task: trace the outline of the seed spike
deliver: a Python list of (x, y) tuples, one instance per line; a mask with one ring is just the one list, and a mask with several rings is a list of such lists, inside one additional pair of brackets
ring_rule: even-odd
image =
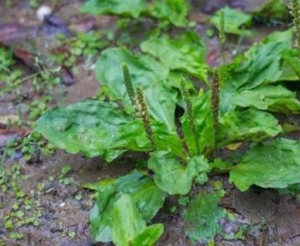
[(300, 48), (300, 6), (298, 0), (292, 0), (290, 6), (289, 5), (290, 13), (293, 18), (293, 29), (295, 40), (295, 48)]
[(211, 90), (212, 89), (211, 103), (213, 119), (213, 123), (215, 140), (214, 142), (215, 142), (214, 147), (216, 153), (217, 143), (217, 139), (219, 124), (219, 119), (218, 121), (219, 113), (219, 105), (220, 97), (219, 99), (220, 87), (220, 82), (219, 71), (214, 71), (213, 74)]
[(137, 88), (136, 89), (136, 98), (135, 102), (136, 110), (138, 115), (142, 120), (145, 131), (147, 136), (149, 140), (151, 145), (151, 149), (154, 151), (156, 148), (156, 146), (153, 132), (151, 126), (150, 116), (144, 96), (142, 89), (139, 87)]
[(135, 91), (133, 86), (132, 83), (128, 67), (126, 63), (122, 63), (122, 68), (123, 74), (126, 90), (127, 93), (130, 99), (132, 106), (136, 105), (135, 104)]

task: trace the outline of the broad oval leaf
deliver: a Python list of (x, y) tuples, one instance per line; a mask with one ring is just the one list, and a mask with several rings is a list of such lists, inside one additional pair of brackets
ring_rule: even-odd
[(128, 1), (118, 0), (89, 0), (82, 6), (81, 11), (85, 13), (90, 13), (95, 15), (104, 14), (113, 14), (127, 16), (133, 17), (137, 17), (142, 13), (140, 12), (146, 11), (147, 6), (146, 5), (144, 0), (132, 0)]
[(167, 87), (168, 83), (166, 81), (169, 71), (163, 64), (148, 56), (139, 55), (133, 55), (131, 52), (124, 48), (112, 48), (104, 51), (97, 62), (95, 70), (98, 80), (109, 88), (109, 94), (111, 99), (115, 99), (122, 100), (126, 108), (132, 108), (129, 98), (126, 91), (121, 64), (126, 63), (128, 67), (134, 89), (138, 86), (142, 89), (150, 113), (155, 120), (162, 122), (171, 130), (175, 129), (174, 119), (174, 115), (177, 92), (174, 89)]
[(142, 218), (132, 199), (128, 194), (124, 194), (117, 200), (114, 206), (114, 211), (112, 225), (112, 240), (116, 245), (121, 246), (127, 246), (131, 245), (131, 241), (144, 231), (146, 227), (146, 222)]
[[(143, 126), (141, 120), (133, 115), (127, 114), (115, 104), (96, 101), (84, 101), (69, 106), (65, 108), (54, 109), (47, 112), (37, 121), (35, 130), (43, 134), (43, 136), (53, 143), (57, 147), (65, 150), (71, 153), (76, 153), (81, 152), (88, 156), (95, 156), (102, 155), (107, 161), (111, 161), (124, 152), (128, 150), (139, 151), (149, 151), (151, 148)], [(166, 126), (162, 123), (153, 121), (152, 126), (157, 149), (164, 150), (170, 150), (178, 156), (183, 158), (185, 155), (182, 148), (182, 143), (175, 130), (168, 130)]]
[(215, 193), (208, 193), (202, 192), (197, 195), (195, 199), (190, 202), (183, 215), (185, 223), (184, 228), (185, 232), (189, 238), (193, 241), (206, 241), (210, 242), (214, 241), (214, 237), (221, 231), (221, 227), (219, 224), (219, 220), (225, 216), (226, 212), (218, 204), (220, 200), (219, 196)]
[(172, 40), (166, 37), (160, 38), (153, 37), (146, 41), (141, 44), (142, 51), (147, 52), (154, 56), (159, 58), (166, 66), (173, 70), (180, 70), (192, 75), (204, 81), (208, 80), (207, 79), (207, 66), (205, 63), (205, 49), (201, 41), (197, 35), (191, 32), (177, 39)]
[(187, 19), (186, 19), (188, 12), (188, 5), (186, 1), (184, 0), (160, 0), (158, 1), (153, 1), (149, 8), (149, 14), (159, 19), (169, 21), (176, 26), (183, 26), (187, 25)]
[(131, 196), (125, 194), (120, 197), (116, 202), (114, 208), (114, 213), (112, 223), (112, 239), (115, 245), (122, 246), (141, 246), (139, 245), (149, 246), (153, 245), (161, 235), (163, 231), (163, 224), (155, 224), (148, 227), (147, 228), (146, 224), (141, 215), (136, 207), (134, 202)]
[(291, 46), (289, 41), (281, 41), (279, 42), (261, 43), (251, 47), (251, 48), (243, 58), (236, 58), (232, 64), (226, 65), (221, 67), (222, 77), (221, 75), (222, 80), (220, 94), (221, 99), (220, 102), (220, 108), (221, 114), (223, 114), (230, 110), (234, 109), (236, 105), (232, 103), (232, 99), (235, 95), (237, 93), (244, 90), (251, 90), (257, 87), (273, 84), (279, 80), (282, 74), (282, 66), (280, 54)]
[(219, 137), (218, 145), (221, 146), (246, 140), (247, 141), (261, 141), (267, 138), (275, 136), (282, 132), (282, 129), (277, 120), (274, 116), (269, 113), (253, 109), (247, 109), (243, 111), (230, 111), (227, 113), (220, 119), (219, 132), (218, 139)]
[(111, 221), (114, 211), (113, 211), (115, 200), (114, 198), (115, 196), (116, 191), (114, 186), (106, 184), (107, 185), (102, 186), (100, 195), (101, 195), (100, 199), (97, 199), (91, 211), (90, 216), (91, 230), (93, 237), (96, 241), (106, 242), (110, 242), (111, 240)]
[(269, 85), (267, 86), (262, 86), (255, 88), (251, 90), (242, 90), (233, 95), (232, 100), (232, 104), (242, 107), (253, 107), (258, 109), (287, 114), (292, 113), (300, 113), (300, 102), (296, 98), (296, 94), (292, 92), (280, 85)]
[(158, 187), (163, 190), (169, 193), (170, 195), (177, 194), (185, 195), (190, 191), (193, 179), (201, 173), (206, 173), (210, 171), (210, 167), (206, 159), (202, 156), (196, 156), (191, 158), (185, 167), (173, 154), (165, 151), (157, 151), (159, 152), (154, 152), (148, 162), (148, 167), (155, 172), (154, 176), (154, 180)]
[(225, 7), (217, 12), (211, 17), (210, 22), (213, 24), (220, 30), (221, 11), (225, 12), (224, 13), (224, 29), (225, 33), (228, 33), (240, 35), (252, 35), (251, 31), (241, 29), (242, 24), (243, 25), (248, 24), (251, 22), (251, 16), (242, 12), (238, 10), (227, 7)]
[(88, 156), (95, 156), (102, 155), (106, 160), (110, 161), (127, 150), (134, 150), (138, 151), (149, 150), (150, 146), (144, 131), (142, 123), (126, 113), (113, 104), (97, 101), (88, 100), (71, 105), (65, 108), (54, 109), (47, 112), (37, 121), (35, 130), (41, 133), (46, 138), (59, 148), (63, 149), (71, 153), (76, 153), (81, 152)]
[(135, 171), (130, 174), (117, 179), (115, 183), (116, 189), (119, 193), (124, 194), (130, 194), (132, 198), (140, 212), (144, 220), (149, 221), (156, 215), (159, 209), (163, 207), (164, 201), (167, 194), (158, 187), (151, 178), (144, 176), (137, 171)]
[(164, 228), (163, 224), (156, 224), (148, 226), (141, 234), (140, 234), (132, 241), (130, 245), (133, 246), (151, 246), (155, 244), (155, 243), (162, 234), (164, 230)]
[(297, 141), (282, 138), (254, 145), (244, 156), (239, 164), (233, 167), (230, 173), (230, 181), (235, 183), (236, 186), (242, 191), (247, 190), (251, 185), (255, 185), (266, 188), (285, 188), (292, 184), (299, 183), (300, 181), (300, 143)]
[(297, 49), (289, 49), (282, 52), (281, 55), (284, 61), (283, 66), (283, 75), (281, 76), (281, 80), (288, 80), (292, 81), (293, 80), (298, 82), (300, 77), (299, 58), (299, 53)]
[(113, 224), (115, 223), (113, 219), (114, 209), (114, 204), (116, 203), (116, 199), (125, 194), (130, 195), (132, 200), (139, 212), (139, 213), (145, 221), (150, 221), (163, 206), (167, 193), (158, 188), (152, 179), (137, 171), (134, 171), (129, 174), (114, 180), (103, 181), (87, 186), (93, 189), (99, 194), (90, 216), (92, 234), (96, 241), (107, 242), (111, 241), (111, 229)]
[(257, 44), (256, 46), (252, 46), (246, 53), (246, 57), (249, 61), (248, 73), (244, 75), (247, 82), (241, 86), (240, 89), (251, 89), (263, 85), (271, 84), (277, 81), (280, 77), (282, 73), (282, 65), (280, 56), (281, 52), (289, 48), (291, 45), (289, 41), (279, 41), (281, 42), (276, 41), (276, 42), (265, 43)]
[(188, 12), (188, 4), (183, 0), (163, 0), (150, 2), (150, 3), (144, 0), (132, 0), (128, 1), (116, 0), (89, 0), (82, 6), (81, 11), (85, 13), (90, 13), (95, 15), (104, 14), (110, 14), (136, 18), (141, 15), (143, 16), (155, 18), (162, 21), (166, 21), (170, 22), (176, 26), (184, 26), (188, 23), (186, 19)]

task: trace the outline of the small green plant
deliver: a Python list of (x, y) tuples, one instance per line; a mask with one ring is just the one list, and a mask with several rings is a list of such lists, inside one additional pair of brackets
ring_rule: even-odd
[[(125, 48), (113, 48), (103, 51), (96, 64), (95, 72), (98, 79), (107, 88), (105, 101), (89, 100), (48, 111), (37, 121), (36, 130), (56, 146), (72, 153), (81, 152), (88, 156), (101, 156), (109, 162), (128, 151), (147, 152), (149, 158), (143, 161), (147, 164), (122, 177), (100, 181), (86, 186), (96, 191), (96, 201), (90, 216), (92, 234), (97, 241), (105, 242), (112, 241), (117, 245), (149, 245), (153, 245), (163, 232), (163, 224), (148, 225), (163, 205), (166, 197), (178, 194), (180, 203), (185, 205), (183, 216), (185, 222), (184, 231), (191, 241), (204, 241), (211, 244), (217, 234), (226, 234), (218, 222), (223, 218), (230, 217), (228, 212), (219, 206), (219, 202), (224, 194), (221, 183), (214, 182), (210, 192), (203, 188), (211, 174), (228, 173), (230, 182), (235, 184), (240, 191), (246, 191), (252, 184), (265, 188), (285, 188), (300, 182), (300, 160), (298, 154), (300, 150), (300, 142), (281, 137), (284, 132), (282, 125), (272, 113), (291, 114), (300, 114), (300, 104), (294, 93), (284, 86), (285, 67), (292, 68), (293, 73), (289, 75), (292, 80), (298, 80), (297, 69), (291, 65), (295, 50), (291, 46), (291, 38), (278, 33), (279, 40), (270, 37), (251, 47), (246, 53), (235, 58), (230, 62), (213, 71), (205, 62), (205, 49), (199, 37), (190, 31), (177, 37), (151, 37), (140, 45), (141, 52), (133, 53)], [(85, 9), (95, 6), (94, 13), (111, 13), (136, 17), (148, 12), (146, 1), (139, 0), (131, 8), (119, 1), (113, 6), (92, 1), (88, 2)], [(220, 157), (217, 150), (233, 144), (237, 146), (244, 142), (250, 142), (251, 146), (234, 161)], [(229, 32), (238, 34), (247, 35), (247, 31), (239, 29), (240, 24), (249, 21), (248, 16), (243, 16), (243, 21), (231, 27), (225, 20), (233, 11), (225, 9), (224, 33), (230, 27)], [(209, 89), (197, 91), (189, 78), (206, 83)], [(175, 108), (179, 105), (184, 108), (184, 114), (178, 119), (175, 115)], [(176, 5), (177, 1), (169, 1), (170, 6)], [(160, 16), (154, 11), (150, 16), (155, 17)], [(212, 72), (212, 79), (208, 78), (208, 71)]]
[(5, 204), (0, 204), (0, 208), (3, 209), (3, 224), (6, 229), (9, 233), (9, 238), (17, 241), (18, 240), (23, 238), (23, 234), (18, 232), (18, 230), (21, 226), (28, 225), (39, 226), (39, 218), (42, 214), (41, 213), (41, 204), (33, 197), (26, 195), (22, 188), (21, 182), (27, 178), (22, 174), (22, 170), (19, 164), (15, 163), (10, 167), (5, 167), (1, 165), (0, 170), (6, 170), (0, 181), (1, 189), (5, 196), (11, 196), (10, 202), (13, 202), (9, 208), (4, 206)]
[(59, 182), (64, 185), (67, 185), (71, 183), (73, 181), (70, 178), (66, 177), (68, 173), (72, 171), (72, 168), (68, 165), (64, 166), (61, 170), (61, 172), (59, 176)]
[(91, 32), (84, 33), (78, 32), (74, 38), (66, 38), (63, 36), (58, 36), (58, 40), (61, 48), (54, 50), (54, 54), (53, 58), (57, 64), (60, 64), (69, 67), (73, 66), (81, 57), (87, 58), (87, 62), (93, 61), (103, 48), (107, 47), (112, 40), (110, 36), (112, 34), (108, 31), (89, 31)]

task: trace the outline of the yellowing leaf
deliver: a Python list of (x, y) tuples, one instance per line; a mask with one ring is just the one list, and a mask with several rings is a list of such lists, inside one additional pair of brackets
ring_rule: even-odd
[(227, 145), (226, 148), (230, 150), (235, 150), (239, 148), (242, 143), (240, 142), (236, 143), (235, 143)]

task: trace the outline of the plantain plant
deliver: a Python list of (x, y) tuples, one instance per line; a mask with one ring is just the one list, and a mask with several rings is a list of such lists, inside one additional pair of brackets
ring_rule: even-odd
[[(251, 47), (245, 54), (237, 56), (233, 61), (213, 70), (205, 62), (205, 48), (198, 36), (190, 31), (173, 39), (166, 36), (149, 38), (140, 45), (141, 52), (133, 53), (125, 48), (112, 48), (103, 51), (96, 64), (95, 72), (99, 82), (107, 88), (107, 100), (87, 100), (46, 112), (37, 122), (35, 130), (39, 132), (56, 146), (70, 153), (83, 153), (87, 156), (101, 156), (109, 163), (128, 151), (145, 152), (149, 154), (144, 168), (137, 168), (125, 176), (113, 179), (103, 180), (96, 184), (88, 184), (89, 188), (96, 190), (97, 198), (90, 217), (92, 233), (96, 241), (107, 242), (112, 241), (117, 245), (153, 245), (163, 232), (163, 224), (150, 224), (156, 214), (163, 206), (166, 198), (173, 195), (184, 196), (188, 195), (192, 198), (184, 210), (183, 217), (185, 222), (184, 231), (191, 241), (202, 241), (213, 242), (216, 235), (224, 233), (219, 223), (220, 218), (228, 216), (228, 212), (218, 204), (224, 193), (219, 184), (215, 183), (211, 192), (203, 188), (212, 174), (228, 173), (230, 182), (234, 183), (238, 189), (245, 192), (252, 184), (265, 188), (284, 188), (300, 182), (300, 142), (283, 137), (287, 126), (280, 123), (273, 113), (288, 114), (300, 114), (300, 103), (296, 98), (295, 93), (286, 88), (284, 81), (298, 81), (298, 71), (291, 61), (298, 59), (291, 44), (291, 36), (284, 32), (275, 33)], [(251, 145), (239, 160), (232, 161), (219, 155), (217, 150), (227, 148), (233, 153), (239, 152), (238, 147), (246, 142)], [(198, 80), (206, 84), (208, 89), (196, 89), (193, 81)], [(175, 107), (184, 107), (184, 114), (178, 119), (175, 115)], [(136, 1), (141, 8), (139, 13), (143, 13), (145, 1)], [(118, 13), (116, 9), (106, 10), (107, 13)], [(165, 1), (174, 4), (182, 1)], [(95, 0), (87, 4), (96, 4)], [(226, 30), (226, 14), (224, 18)], [(117, 2), (121, 6), (123, 1)]]

